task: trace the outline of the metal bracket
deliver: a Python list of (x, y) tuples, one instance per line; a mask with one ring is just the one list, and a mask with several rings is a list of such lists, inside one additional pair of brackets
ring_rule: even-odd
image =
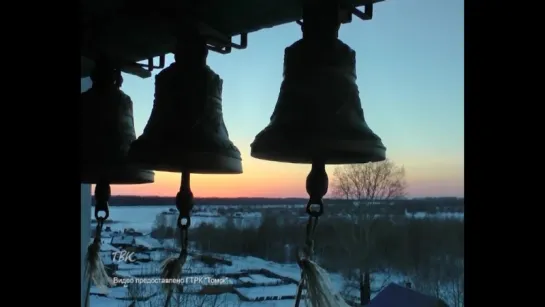
[(368, 5), (364, 5), (364, 10), (363, 12), (357, 9), (359, 8), (355, 7), (354, 7), (352, 11), (352, 14), (356, 16), (362, 20), (371, 20), (373, 16), (373, 4), (366, 4)]
[[(352, 22), (352, 16), (354, 15), (362, 20), (371, 20), (373, 16), (373, 4), (367, 4), (363, 6), (364, 11), (363, 12), (361, 11), (356, 7), (345, 9), (341, 7), (340, 12), (340, 21), (343, 25), (344, 24)], [(300, 26), (304, 25), (302, 20), (297, 20), (296, 23)]]
[[(229, 54), (233, 48), (239, 50), (247, 48), (248, 42), (248, 33), (240, 33), (240, 42), (238, 43), (233, 42), (233, 37), (225, 34), (205, 23), (196, 19), (195, 18), (186, 14), (177, 15), (172, 21), (179, 26), (180, 26), (179, 20), (182, 19), (186, 22), (180, 25), (185, 26), (189, 25), (196, 28), (201, 36), (206, 39), (207, 46), (208, 50), (223, 54)], [(174, 36), (177, 37), (178, 33), (175, 32)], [(168, 15), (168, 13), (164, 15)]]
[(223, 40), (216, 37), (210, 37), (211, 41), (206, 44), (209, 50), (222, 54), (229, 54), (232, 50), (234, 48), (239, 50), (247, 48), (248, 40), (248, 34), (243, 32), (240, 36), (240, 43), (234, 43), (231, 36), (228, 41)]
[(233, 42), (233, 36), (228, 36), (215, 29), (204, 23), (200, 22), (198, 24), (198, 28), (201, 35), (207, 39), (207, 46), (209, 50), (222, 54), (229, 54), (233, 48), (239, 50), (247, 48), (248, 42), (248, 33), (240, 33), (240, 42), (238, 43)]
[[(118, 64), (122, 72), (140, 77), (141, 78), (147, 78), (151, 76), (151, 72), (145, 69), (137, 63), (130, 63), (126, 64)], [(89, 77), (91, 73), (95, 66), (95, 60), (85, 56), (81, 56), (81, 61), (80, 59), (81, 67), (81, 78)]]
[(159, 55), (159, 65), (157, 66), (154, 65), (154, 58), (148, 58), (148, 63), (146, 64), (138, 63), (134, 63), (137, 65), (148, 70), (150, 72), (154, 70), (155, 69), (161, 69), (165, 67), (165, 55), (161, 55), (160, 57)]

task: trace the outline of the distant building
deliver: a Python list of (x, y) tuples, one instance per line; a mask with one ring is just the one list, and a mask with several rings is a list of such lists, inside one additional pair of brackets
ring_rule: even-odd
[(126, 248), (134, 246), (135, 242), (135, 238), (134, 236), (126, 235), (120, 235), (116, 236), (111, 237), (111, 245), (117, 248), (126, 249)]
[(137, 236), (124, 234), (122, 235), (117, 235), (112, 237), (111, 240), (110, 245), (116, 248), (126, 250), (128, 251), (143, 252), (155, 251), (164, 249), (164, 246), (157, 240), (148, 236)]
[(116, 252), (120, 250), (119, 249), (115, 247), (110, 244), (106, 243), (102, 243), (101, 246), (100, 251)]
[(156, 239), (148, 236), (141, 236), (137, 237), (134, 237), (134, 245), (140, 250), (153, 251), (160, 250), (164, 249), (162, 244)]
[(418, 292), (412, 289), (393, 283), (391, 283), (374, 297), (366, 307), (448, 307), (448, 305), (441, 299)]
[(148, 262), (152, 261), (152, 258), (150, 254), (146, 253), (135, 253), (133, 259), (134, 260), (138, 262)]
[(123, 233), (127, 235), (137, 236), (141, 236), (144, 234), (140, 232), (139, 232), (132, 228), (128, 228), (124, 229)]

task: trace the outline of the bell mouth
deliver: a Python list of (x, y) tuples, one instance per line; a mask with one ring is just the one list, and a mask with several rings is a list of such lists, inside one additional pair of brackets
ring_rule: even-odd
[(137, 168), (133, 166), (125, 167), (114, 166), (110, 167), (87, 165), (81, 171), (82, 174), (81, 179), (81, 183), (90, 184), (96, 184), (99, 182), (107, 182), (111, 184), (129, 185), (136, 184), (146, 184), (154, 182), (154, 172), (150, 170)]
[(342, 164), (359, 164), (384, 161), (386, 158), (386, 149), (380, 140), (336, 140), (332, 141), (324, 140), (315, 141), (307, 140), (303, 142), (298, 142), (263, 140), (258, 140), (257, 138), (251, 146), (251, 156), (258, 159), (285, 163), (310, 164), (317, 160), (323, 161), (327, 164), (337, 165)]

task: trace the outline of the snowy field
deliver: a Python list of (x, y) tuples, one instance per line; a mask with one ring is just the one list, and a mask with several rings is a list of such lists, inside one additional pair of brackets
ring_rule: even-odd
[[(109, 208), (110, 212), (109, 220), (113, 222), (106, 224), (113, 230), (122, 230), (126, 228), (132, 228), (138, 231), (146, 233), (150, 232), (155, 222), (156, 216), (163, 212), (167, 212), (176, 207), (164, 206), (112, 206)], [(202, 223), (212, 224), (220, 226), (226, 223), (228, 217), (221, 216), (215, 211), (196, 212), (192, 217), (191, 222), (192, 227), (196, 227)], [(255, 227), (260, 226), (261, 216), (255, 212), (241, 212), (232, 218), (237, 227)], [(176, 213), (167, 216), (175, 221), (177, 217)], [(94, 207), (90, 210), (94, 213)]]
[[(204, 302), (204, 306), (216, 307), (229, 306), (240, 306), (244, 307), (263, 306), (278, 307), (293, 306), (293, 299), (272, 300), (283, 297), (295, 295), (297, 285), (291, 282), (279, 285), (280, 279), (271, 278), (258, 273), (250, 273), (243, 277), (227, 279), (223, 283), (233, 285), (237, 292), (250, 299), (266, 299), (262, 301), (246, 302), (240, 300), (239, 296), (232, 293), (217, 295), (217, 298), (197, 294), (207, 282), (196, 282), (192, 285), (190, 280), (184, 287), (187, 296), (195, 300), (195, 305), (201, 305), (203, 301), (217, 299), (216, 304)], [(238, 257), (226, 255), (217, 255), (222, 258), (231, 261), (232, 265), (219, 266), (212, 268), (200, 265), (190, 257), (183, 272), (183, 276), (216, 276), (220, 280), (222, 275), (242, 273), (249, 271), (265, 269), (277, 275), (297, 281), (300, 277), (300, 268), (295, 264), (280, 264), (253, 257)], [(91, 287), (91, 307), (126, 307), (132, 302), (127, 300), (130, 296), (128, 287), (118, 287), (109, 289), (106, 297), (96, 295), (104, 295), (104, 291)], [(149, 280), (151, 272), (158, 276), (158, 263), (152, 262), (144, 264), (120, 264), (117, 275), (125, 278), (136, 277), (145, 275)], [(161, 306), (165, 296), (161, 294), (159, 283), (143, 285), (144, 296), (151, 296), (156, 293), (160, 293), (145, 302), (137, 302), (136, 306), (148, 307)], [(330, 278), (337, 292), (342, 291), (345, 285), (343, 277), (338, 274), (331, 274)], [(381, 287), (384, 281), (377, 278), (372, 288)], [(389, 282), (402, 282), (402, 277), (389, 277)], [(254, 283), (255, 287), (245, 287), (249, 283)], [(183, 306), (193, 306), (189, 301)], [(301, 303), (301, 307), (306, 306)]]
[[(295, 264), (280, 264), (253, 257), (239, 257), (228, 255), (216, 255), (224, 260), (231, 261), (230, 265), (219, 264), (208, 266), (190, 256), (184, 268), (182, 276), (193, 277), (197, 280), (201, 277), (221, 279), (224, 284), (232, 287), (230, 293), (215, 295), (202, 294), (208, 284), (192, 281), (184, 283), (183, 302), (171, 302), (170, 307), (191, 306), (214, 307), (256, 307), (260, 306), (271, 307), (285, 307), (294, 305), (293, 299), (300, 276), (300, 268)], [(131, 307), (163, 307), (165, 297), (158, 283), (138, 284), (139, 297), (143, 297), (141, 301), (134, 301), (135, 287), (125, 286), (110, 288), (107, 293), (91, 286), (90, 307), (127, 307), (132, 303), (136, 303)], [(105, 224), (115, 231), (132, 228), (145, 234), (150, 232), (157, 216), (174, 208), (174, 206), (112, 206), (110, 210), (110, 219), (113, 223)], [(168, 252), (162, 250), (146, 253), (150, 262), (127, 263), (119, 262), (115, 273), (117, 278), (151, 280), (158, 278), (160, 261), (167, 258)], [(207, 206), (206, 211), (198, 210), (192, 220), (193, 226), (206, 223), (222, 226), (228, 218), (220, 215), (215, 207)], [(233, 214), (234, 223), (240, 227), (257, 227), (261, 222), (261, 214), (257, 212), (245, 212), (241, 211)], [(335, 290), (351, 297), (358, 297), (358, 289), (347, 290), (347, 283), (340, 274), (329, 274)], [(405, 279), (403, 276), (374, 274), (372, 281), (372, 289), (376, 291), (390, 282), (402, 283)], [(108, 253), (119, 250), (110, 244), (113, 239), (104, 231), (102, 240), (101, 257), (105, 264), (112, 263)], [(146, 235), (135, 240), (136, 244), (157, 248), (171, 247), (172, 243), (168, 240), (160, 242)], [(448, 218), (463, 219), (463, 214), (451, 214), (432, 216), (439, 219)], [(406, 214), (410, 218), (421, 218), (430, 217), (428, 214)], [(165, 215), (173, 220), (177, 217), (176, 212)], [(263, 273), (263, 268), (274, 276)], [(306, 307), (303, 301), (299, 307)]]
[[(293, 297), (296, 292), (297, 283), (300, 277), (300, 268), (295, 264), (280, 264), (253, 257), (238, 257), (227, 255), (217, 255), (222, 258), (231, 261), (231, 265), (223, 265), (217, 264), (212, 267), (205, 265), (189, 256), (182, 275), (188, 277), (209, 277), (220, 278), (226, 284), (234, 287), (232, 292), (218, 295), (205, 295), (199, 292), (203, 290), (203, 283), (185, 283), (184, 288), (184, 303), (180, 304), (172, 303), (171, 307), (185, 306), (230, 307), (249, 307), (266, 306), (275, 307), (294, 306), (293, 298), (281, 299), (285, 297)], [(110, 218), (114, 223), (106, 224), (114, 230), (122, 230), (126, 228), (132, 228), (147, 234), (151, 229), (157, 215), (168, 210), (173, 207), (161, 207), (157, 206), (119, 207), (110, 207)], [(168, 255), (164, 250), (149, 253), (152, 262), (129, 263), (119, 262), (115, 277), (128, 280), (137, 278), (151, 280), (158, 277), (160, 261)], [(129, 286), (109, 288), (107, 292), (91, 286), (90, 307), (128, 307), (133, 301)], [(135, 307), (151, 307), (164, 305), (164, 296), (159, 283), (138, 284), (140, 296), (146, 297), (146, 301), (137, 301)], [(228, 218), (219, 216), (213, 211), (203, 214), (199, 214), (194, 218), (195, 224), (205, 223), (211, 223), (221, 226)], [(110, 244), (112, 240), (108, 233), (103, 233), (101, 254), (104, 264), (112, 264), (108, 254), (119, 250)], [(260, 217), (256, 213), (240, 212), (234, 216), (234, 221), (246, 225), (259, 225)], [(152, 247), (167, 246), (172, 242), (160, 242), (147, 236), (137, 238), (136, 244)], [(344, 280), (339, 274), (331, 274), (330, 279), (338, 292), (345, 287)], [(263, 268), (277, 276), (266, 276), (260, 273)], [(261, 301), (241, 301), (241, 295), (247, 299)], [(176, 214), (166, 215), (176, 219)], [(301, 303), (300, 307), (305, 307), (305, 303)]]
[[(144, 233), (150, 232), (154, 223), (157, 215), (175, 208), (175, 206), (111, 206), (109, 220), (113, 222), (106, 225), (113, 230), (122, 230), (125, 228), (131, 228)], [(212, 224), (218, 226), (224, 225), (228, 218), (219, 214), (218, 209), (226, 206), (211, 206), (207, 205), (205, 210), (199, 210), (195, 212), (192, 218), (192, 227), (195, 227), (202, 223)], [(232, 216), (235, 226), (243, 228), (246, 227), (258, 227), (261, 222), (261, 212), (242, 212), (237, 212)], [(449, 219), (464, 219), (464, 213), (449, 213), (427, 214), (423, 212), (406, 213), (406, 217), (411, 218), (426, 218)], [(288, 208), (296, 205), (285, 205), (286, 212), (294, 210)], [(177, 218), (176, 213), (167, 216), (174, 220)], [(92, 212), (95, 208), (91, 208)]]

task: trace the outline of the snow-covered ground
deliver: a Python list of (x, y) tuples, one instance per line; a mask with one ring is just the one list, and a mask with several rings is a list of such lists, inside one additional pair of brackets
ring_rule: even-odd
[[(295, 264), (280, 264), (253, 257), (239, 257), (228, 255), (216, 255), (226, 260), (231, 261), (232, 265), (222, 265), (208, 266), (190, 256), (183, 270), (183, 276), (196, 278), (187, 280), (184, 285), (184, 303), (180, 305), (171, 302), (171, 307), (187, 306), (234, 307), (254, 307), (261, 306), (278, 307), (293, 306), (293, 299), (272, 300), (273, 298), (294, 296), (300, 276), (300, 268)], [(106, 224), (114, 231), (132, 228), (143, 233), (149, 233), (158, 214), (168, 211), (169, 207), (153, 206), (117, 207), (110, 207), (110, 218), (114, 223)], [(152, 280), (159, 277), (160, 261), (166, 258), (170, 253), (166, 251), (148, 252), (151, 262), (130, 263), (118, 262), (117, 277), (129, 280), (137, 278), (144, 280)], [(135, 289), (128, 286), (109, 289), (108, 293), (94, 287), (91, 288), (90, 307), (126, 307), (133, 302), (131, 293)], [(138, 285), (139, 293), (148, 299), (144, 301), (138, 301), (134, 307), (152, 307), (164, 305), (164, 295), (158, 282), (150, 282)], [(231, 285), (235, 288), (232, 293), (216, 295), (205, 295), (198, 292), (203, 291), (207, 279), (201, 280), (196, 277), (206, 277), (210, 280), (222, 280), (225, 285)], [(208, 223), (221, 227), (228, 218), (219, 216), (215, 210), (209, 210), (194, 217), (193, 224)], [(249, 212), (241, 212), (234, 216), (234, 222), (246, 227), (260, 225), (262, 215)], [(171, 239), (160, 242), (147, 236), (135, 236), (134, 243), (148, 248), (175, 247)], [(358, 289), (347, 290), (347, 282), (340, 274), (329, 274), (336, 292), (343, 291), (344, 295), (358, 297)], [(390, 282), (403, 282), (404, 276), (374, 274), (371, 288), (378, 289)], [(106, 265), (112, 263), (107, 254), (118, 249), (110, 245), (112, 238), (103, 233), (101, 257)], [(463, 214), (448, 216), (437, 215), (437, 218), (463, 218)], [(278, 277), (261, 275), (263, 268)], [(259, 301), (242, 301), (238, 295), (251, 299), (262, 299)], [(424, 214), (412, 214), (407, 216), (413, 218), (424, 218)], [(168, 217), (176, 218), (176, 214), (167, 214)], [(300, 307), (306, 307), (303, 301)]]
[(297, 284), (288, 284), (287, 285), (269, 286), (262, 287), (242, 288), (237, 288), (237, 291), (250, 299), (255, 300), (261, 297), (281, 298), (287, 296), (293, 296), (297, 291)]
[[(269, 277), (258, 273), (250, 273), (243, 277), (226, 279), (218, 277), (225, 274), (243, 273), (248, 271), (265, 269), (277, 275), (298, 281), (300, 277), (300, 268), (295, 264), (280, 264), (253, 257), (238, 257), (226, 255), (217, 255), (223, 259), (231, 261), (232, 265), (223, 265), (213, 268), (194, 262), (193, 258), (189, 255), (188, 263), (184, 268), (182, 276), (186, 276), (185, 292), (197, 294), (204, 285), (218, 283), (217, 280), (222, 280), (222, 284), (229, 284), (234, 285), (237, 292), (251, 299), (263, 299), (295, 295), (297, 285), (293, 283), (278, 284), (282, 280)], [(100, 294), (104, 295), (104, 291), (92, 286), (91, 307), (126, 306), (132, 301), (122, 301), (130, 298), (129, 287), (118, 287), (109, 289), (106, 297), (96, 296)], [(120, 263), (117, 276), (124, 279), (139, 278), (151, 280), (159, 276), (159, 263), (155, 262), (135, 264)], [(218, 300), (226, 300), (217, 306), (269, 306), (273, 307), (293, 306), (293, 299), (287, 299), (274, 301), (268, 300), (257, 302), (242, 302), (237, 295), (229, 294), (222, 294)], [(145, 296), (151, 296), (155, 293), (160, 293), (160, 284), (151, 282), (142, 285), (141, 291), (148, 292), (141, 295)], [(343, 277), (338, 274), (331, 274), (330, 278), (334, 287), (334, 291), (341, 291), (345, 285)], [(205, 278), (201, 280), (195, 278), (190, 280), (190, 276), (200, 276)], [(151, 307), (151, 301), (137, 306), (144, 306)], [(254, 287), (245, 287), (249, 282), (258, 285)], [(379, 287), (381, 280), (376, 280), (377, 284), (372, 286)], [(205, 299), (203, 295), (199, 295), (201, 300)], [(163, 295), (159, 294), (159, 299)]]
[[(149, 233), (154, 225), (156, 216), (163, 212), (167, 212), (175, 206), (112, 206), (110, 209), (110, 215), (109, 220), (113, 222), (106, 224), (113, 230), (122, 230), (126, 228), (132, 228), (139, 232)], [(227, 223), (228, 217), (222, 216), (218, 213), (218, 209), (212, 206), (207, 206), (206, 210), (200, 210), (195, 213), (192, 219), (192, 228), (204, 223), (211, 224), (219, 227)], [(243, 228), (246, 227), (258, 227), (261, 222), (262, 214), (256, 211), (246, 212), (235, 212), (232, 216), (235, 226)], [(405, 216), (409, 218), (415, 218), (419, 219), (424, 218), (451, 219), (464, 219), (464, 213), (452, 213), (448, 212), (444, 213), (430, 214), (423, 212), (410, 213), (406, 212)], [(165, 215), (167, 218), (172, 219), (172, 225), (175, 225), (175, 221), (177, 217), (176, 213)]]
[(463, 220), (464, 218), (464, 213), (456, 212), (443, 212), (434, 214), (430, 214), (425, 212), (414, 212), (416, 213), (405, 212), (405, 216), (409, 218), (421, 219), (426, 218), (447, 219), (458, 219)]
[[(190, 255), (183, 270), (184, 288), (185, 295), (201, 300), (194, 305), (201, 305), (202, 301), (216, 296), (207, 296), (198, 294), (204, 286), (218, 284), (234, 286), (235, 291), (249, 299), (261, 299), (264, 301), (254, 302), (243, 302), (234, 294), (225, 294), (217, 295), (218, 299), (217, 306), (211, 303), (203, 305), (212, 307), (229, 306), (241, 306), (245, 307), (262, 306), (280, 307), (293, 306), (293, 299), (272, 300), (278, 298), (296, 295), (296, 283), (300, 277), (300, 268), (295, 264), (280, 264), (253, 257), (241, 257), (219, 254), (214, 256), (231, 262), (231, 265), (225, 265), (217, 264), (213, 267), (207, 266)], [(119, 262), (116, 274), (118, 278), (126, 280), (137, 279), (149, 281), (139, 285), (140, 295), (151, 298), (146, 302), (140, 302), (135, 306), (150, 307), (163, 305), (159, 302), (163, 297), (159, 282), (153, 282), (160, 274), (159, 262), (136, 263), (138, 264)], [(109, 289), (106, 295), (103, 290), (91, 287), (91, 307), (126, 307), (132, 301), (129, 287), (117, 287)], [(330, 278), (334, 287), (334, 291), (339, 292), (345, 289), (345, 280), (340, 274), (330, 274)], [(376, 274), (373, 283), (372, 288), (379, 288), (383, 285), (385, 276), (380, 276)], [(402, 276), (389, 277), (389, 282), (401, 282)], [(263, 269), (280, 277), (268, 277), (261, 273)], [(163, 259), (168, 255), (163, 252)], [(238, 273), (241, 277), (235, 277)], [(223, 277), (227, 274), (231, 277)], [(187, 306), (193, 304), (187, 302)]]
[[(149, 233), (154, 225), (156, 217), (163, 212), (168, 212), (168, 210), (174, 207), (158, 206), (112, 206), (108, 209), (110, 214), (109, 219), (111, 222), (105, 225), (114, 230), (122, 230), (126, 228), (132, 228), (139, 232)], [(217, 226), (223, 225), (227, 222), (228, 218), (224, 216), (220, 216), (216, 211), (200, 211), (195, 213), (191, 220), (193, 228), (203, 223), (211, 224)], [(259, 226), (261, 219), (261, 214), (258, 212), (237, 212), (236, 216), (233, 216), (233, 221), (237, 227), (254, 227)], [(167, 214), (166, 218), (172, 219), (172, 225), (175, 225), (177, 214)], [(95, 209), (91, 208), (92, 212)]]
[(275, 285), (281, 282), (281, 280), (276, 278), (270, 278), (263, 275), (255, 274), (251, 274), (248, 276), (239, 278), (240, 281), (244, 283), (250, 283), (266, 285)]

